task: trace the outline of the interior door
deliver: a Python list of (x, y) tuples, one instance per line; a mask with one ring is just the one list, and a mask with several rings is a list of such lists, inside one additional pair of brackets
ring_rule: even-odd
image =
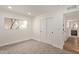
[(53, 18), (52, 17), (48, 17), (46, 20), (46, 29), (47, 39), (50, 43), (51, 42), (54, 40), (54, 35), (55, 23)]
[(46, 19), (42, 18), (44, 19), (40, 19), (40, 38), (42, 41), (46, 41), (47, 37), (46, 39)]
[(50, 42), (53, 38), (54, 40), (54, 29), (55, 25), (53, 25), (54, 23), (54, 21), (52, 17), (46, 17), (48, 18), (41, 19), (40, 24), (40, 36), (41, 40), (44, 40), (46, 42)]

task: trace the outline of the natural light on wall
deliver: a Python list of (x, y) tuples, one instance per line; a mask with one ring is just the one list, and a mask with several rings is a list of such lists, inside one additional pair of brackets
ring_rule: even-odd
[(4, 21), (5, 29), (11, 30), (15, 29), (13, 30), (17, 29), (21, 29), (22, 30), (27, 28), (27, 20), (22, 20), (10, 18), (5, 18)]
[(18, 24), (20, 24), (19, 28), (22, 29), (26, 29), (27, 27), (27, 21), (20, 21), (20, 23)]
[(66, 27), (69, 28), (70, 26), (70, 22), (73, 20), (67, 20), (67, 22)]

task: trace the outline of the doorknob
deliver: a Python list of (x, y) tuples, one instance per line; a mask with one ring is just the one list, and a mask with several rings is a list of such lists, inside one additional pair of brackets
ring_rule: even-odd
[(54, 33), (52, 32), (51, 32), (52, 34)]

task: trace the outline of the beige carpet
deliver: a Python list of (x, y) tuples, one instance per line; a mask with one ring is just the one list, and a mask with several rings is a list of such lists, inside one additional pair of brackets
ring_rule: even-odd
[(0, 53), (4, 54), (2, 53), (7, 53), (16, 54), (14, 53), (18, 54), (19, 53), (24, 54), (28, 53), (31, 54), (29, 53), (36, 54), (51, 54), (49, 53), (58, 54), (65, 54), (70, 53), (72, 52), (65, 51), (58, 48), (54, 47), (51, 45), (44, 43), (34, 40), (30, 39), (32, 40), (28, 40), (14, 44), (8, 45), (1, 47), (0, 48)]

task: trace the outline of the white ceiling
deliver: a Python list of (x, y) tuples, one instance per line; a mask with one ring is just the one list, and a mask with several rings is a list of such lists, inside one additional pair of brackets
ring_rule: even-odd
[(68, 8), (70, 6), (66, 5), (68, 6), (63, 5), (59, 6), (61, 5), (12, 5), (12, 10), (10, 10), (8, 9), (8, 5), (2, 5), (0, 6), (0, 10), (3, 9), (1, 10), (6, 10), (12, 12), (19, 13), (27, 16), (29, 11), (32, 15), (30, 16), (35, 16), (47, 13), (52, 13), (50, 12), (54, 13), (60, 10), (63, 10)]
[(79, 20), (79, 11), (74, 11), (76, 12), (72, 12), (65, 14), (65, 20), (72, 20), (76, 21)]

